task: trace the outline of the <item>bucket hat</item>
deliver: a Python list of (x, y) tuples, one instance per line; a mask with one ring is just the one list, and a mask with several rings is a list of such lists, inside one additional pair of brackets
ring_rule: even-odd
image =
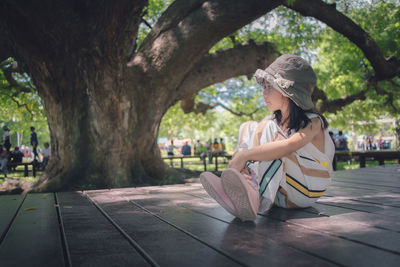
[(298, 56), (290, 54), (284, 54), (279, 57), (264, 70), (259, 69), (255, 72), (254, 76), (258, 84), (265, 88), (265, 81), (269, 82), (273, 87), (279, 91), (285, 96), (291, 99), (298, 106), (304, 110), (308, 110), (314, 107), (311, 96), (317, 81), (317, 77), (311, 66), (302, 58)]

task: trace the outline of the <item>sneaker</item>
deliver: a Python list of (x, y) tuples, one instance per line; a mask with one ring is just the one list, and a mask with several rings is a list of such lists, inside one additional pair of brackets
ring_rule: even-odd
[(219, 177), (210, 172), (203, 172), (200, 176), (200, 180), (204, 188), (209, 195), (215, 200), (226, 210), (231, 214), (237, 217), (237, 214), (234, 208), (233, 204), (229, 198), (225, 193), (222, 187), (221, 180)]
[(247, 180), (243, 175), (239, 173), (236, 169), (229, 168), (222, 172), (221, 178), (222, 182), (222, 186), (226, 194), (230, 199), (233, 204), (235, 209), (237, 213), (237, 217), (244, 221), (254, 221), (256, 218), (260, 203), (258, 185), (252, 181)]

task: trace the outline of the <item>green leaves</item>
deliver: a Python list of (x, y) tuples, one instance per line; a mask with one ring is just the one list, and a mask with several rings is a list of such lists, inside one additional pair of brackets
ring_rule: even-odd
[(35, 90), (36, 90), (30, 77), (25, 73), (12, 73), (12, 77), (17, 83), (17, 85), (11, 85), (5, 76), (5, 72), (11, 68), (11, 63), (15, 61), (10, 58), (0, 64), (0, 125), (7, 125), (10, 129), (11, 136), (13, 145), (17, 145), (17, 139), (16, 134), (17, 132), (21, 134), (23, 144), (29, 145), (29, 136), (30, 132), (29, 127), (34, 126), (38, 132), (39, 143), (49, 142), (50, 139), (47, 121), (41, 99)]

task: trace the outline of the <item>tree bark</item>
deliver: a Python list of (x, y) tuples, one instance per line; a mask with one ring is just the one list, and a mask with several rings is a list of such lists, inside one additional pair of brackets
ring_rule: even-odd
[[(128, 96), (132, 87), (126, 85), (124, 81), (117, 78), (124, 76), (124, 69), (118, 70), (103, 62), (99, 64), (94, 64), (85, 68), (85, 74), (81, 75), (58, 73), (59, 68), (52, 68), (49, 76), (45, 76), (45, 65), (35, 73), (35, 81), (40, 89), (39, 93), (44, 101), (50, 129), (52, 153), (53, 157), (48, 168), (48, 175), (49, 179), (44, 189), (49, 190), (61, 188), (73, 188), (79, 185), (101, 187), (119, 187), (135, 184), (152, 183), (152, 177), (163, 177), (163, 166), (156, 143), (157, 128), (163, 113), (163, 109), (152, 108), (143, 101), (134, 101)], [(152, 98), (149, 94), (142, 92), (140, 97), (137, 93), (130, 94), (138, 98)], [(61, 96), (53, 93), (55, 88), (59, 92), (69, 92)], [(144, 118), (143, 114), (151, 114), (151, 119)], [(59, 76), (56, 80), (51, 80), (55, 76)]]

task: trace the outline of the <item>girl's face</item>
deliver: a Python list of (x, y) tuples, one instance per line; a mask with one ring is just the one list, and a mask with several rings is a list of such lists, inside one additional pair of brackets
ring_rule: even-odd
[(265, 82), (265, 88), (263, 92), (264, 101), (269, 111), (273, 112), (279, 110), (284, 110), (286, 109), (288, 104), (289, 104), (288, 98), (283, 95), (282, 94), (282, 93), (275, 89), (266, 81)]

